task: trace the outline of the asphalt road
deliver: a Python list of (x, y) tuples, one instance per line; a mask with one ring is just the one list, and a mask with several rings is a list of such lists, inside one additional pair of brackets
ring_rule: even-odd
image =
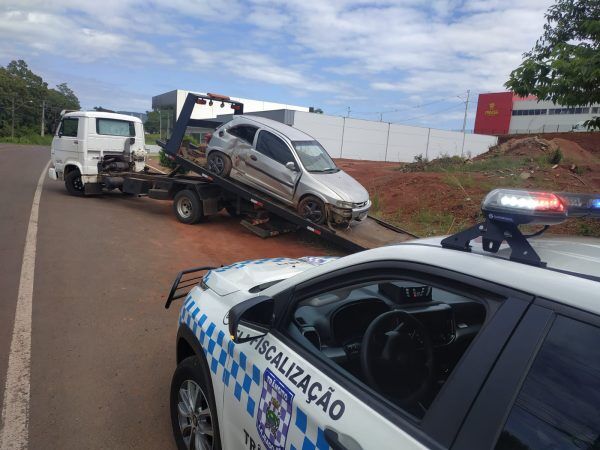
[[(176, 222), (171, 210), (171, 203), (112, 194), (88, 198), (69, 197), (62, 183), (47, 179), (44, 184), (40, 204), (33, 300), (30, 419), (29, 424), (29, 447), (33, 449), (129, 448), (174, 449), (168, 407), (170, 380), (174, 367), (178, 304), (166, 311), (163, 306), (171, 283), (178, 270), (192, 266), (225, 264), (244, 259), (331, 253), (290, 235), (262, 240), (249, 233), (232, 218), (222, 215), (200, 225), (190, 226)], [(49, 148), (0, 145), (0, 324), (0, 390), (4, 388), (26, 229), (37, 180), (49, 157)]]

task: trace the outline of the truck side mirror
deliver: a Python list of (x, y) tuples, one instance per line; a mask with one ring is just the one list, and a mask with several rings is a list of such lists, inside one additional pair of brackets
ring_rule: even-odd
[(130, 137), (129, 142), (130, 146), (131, 145), (135, 144), (135, 137)]
[[(273, 325), (274, 321), (274, 301), (271, 297), (265, 296), (258, 296), (247, 300), (233, 307), (229, 312), (228, 316), (229, 324), (229, 332), (232, 340), (236, 343), (243, 343), (265, 335), (269, 332)], [(245, 330), (239, 330), (241, 325)], [(243, 336), (244, 331), (247, 335)]]

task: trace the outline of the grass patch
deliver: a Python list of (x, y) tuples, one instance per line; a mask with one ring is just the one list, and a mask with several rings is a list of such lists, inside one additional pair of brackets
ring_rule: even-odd
[(52, 142), (53, 135), (47, 135), (43, 136), (37, 135), (27, 135), (23, 136), (16, 137), (4, 136), (0, 136), (0, 143), (18, 144), (31, 145), (37, 145), (50, 146)]
[(377, 215), (381, 213), (383, 208), (382, 207), (382, 200), (379, 194), (379, 192), (375, 192), (371, 197), (371, 203), (370, 212), (373, 214)]
[(146, 134), (145, 136), (145, 140), (146, 144), (150, 145), (154, 145), (156, 144), (156, 140), (160, 140), (161, 138), (159, 133), (154, 133), (156, 134)]
[(416, 234), (423, 236), (431, 236), (447, 234), (453, 227), (455, 220), (454, 215), (445, 212), (433, 211), (429, 209), (421, 209), (412, 216), (412, 221), (419, 230)]

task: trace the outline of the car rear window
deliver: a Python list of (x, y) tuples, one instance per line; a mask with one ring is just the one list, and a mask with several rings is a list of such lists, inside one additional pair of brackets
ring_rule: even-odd
[(122, 136), (127, 137), (135, 137), (135, 127), (134, 122), (130, 121), (120, 120), (116, 119), (98, 118), (96, 121), (96, 130), (97, 134), (102, 135)]

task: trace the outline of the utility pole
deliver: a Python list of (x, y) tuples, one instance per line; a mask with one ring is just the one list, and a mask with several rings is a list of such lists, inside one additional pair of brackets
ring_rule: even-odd
[(470, 93), (470, 92), (469, 88), (467, 91), (467, 95), (465, 105), (465, 109), (463, 123), (462, 131), (463, 135), (461, 151), (461, 158), (464, 157), (464, 151), (466, 127), (468, 109)]
[(42, 106), (41, 123), (40, 136), (42, 136), (43, 137), (45, 133), (45, 100), (42, 101)]
[(380, 114), (380, 122), (384, 121), (383, 120), (383, 112), (378, 113)]
[(12, 101), (12, 113), (11, 132), (11, 138), (14, 138), (14, 134), (15, 116), (15, 98), (13, 94)]
[(347, 109), (347, 116), (345, 117), (350, 117), (351, 108), (348, 106)]

